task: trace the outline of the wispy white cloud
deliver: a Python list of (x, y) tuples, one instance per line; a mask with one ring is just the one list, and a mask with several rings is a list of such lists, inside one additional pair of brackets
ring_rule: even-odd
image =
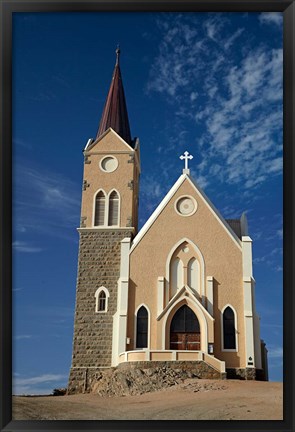
[(273, 358), (277, 359), (278, 358), (282, 358), (283, 356), (283, 348), (280, 346), (275, 346), (272, 345), (268, 346), (268, 357), (273, 359)]
[[(240, 184), (243, 190), (251, 190), (258, 187), (271, 177), (282, 173), (282, 68), (283, 52), (281, 48), (271, 49), (262, 44), (253, 46), (249, 43), (241, 49), (238, 57), (228, 53), (229, 49), (236, 45), (244, 32), (244, 28), (240, 26), (230, 33), (227, 29), (228, 18), (218, 14), (212, 14), (202, 23), (188, 19), (182, 14), (167, 15), (164, 20), (159, 22), (159, 28), (163, 35), (158, 54), (151, 66), (150, 77), (147, 87), (149, 93), (155, 92), (167, 97), (181, 121), (195, 119), (197, 123), (196, 132), (200, 125), (206, 130), (197, 138), (198, 148), (206, 148), (206, 153), (202, 153), (210, 163), (211, 171), (208, 177), (208, 167), (199, 167), (198, 174), (200, 179), (207, 177), (207, 181), (217, 181), (232, 184)], [(214, 172), (213, 167), (221, 167)]]
[(25, 242), (21, 241), (14, 241), (12, 245), (13, 249), (17, 252), (30, 253), (38, 253), (43, 251), (44, 249), (40, 247), (33, 246)]
[(158, 199), (163, 196), (164, 191), (163, 188), (163, 184), (160, 182), (158, 178), (156, 178), (151, 175), (148, 176), (142, 179), (141, 186), (141, 191), (143, 195), (152, 199)]
[(262, 263), (264, 263), (269, 266), (273, 267), (277, 271), (281, 271), (282, 268), (281, 265), (276, 264), (277, 262), (281, 260), (283, 251), (282, 247), (275, 247), (266, 254), (262, 256), (256, 257), (253, 259), (253, 263), (257, 264)]
[(283, 17), (282, 13), (278, 12), (264, 12), (259, 15), (259, 20), (261, 24), (266, 24), (271, 25), (282, 26), (283, 22)]
[(39, 93), (31, 94), (29, 98), (34, 101), (39, 102), (45, 102), (55, 100), (57, 99), (57, 95), (54, 92), (47, 89), (43, 89), (38, 92)]
[(57, 383), (60, 387), (60, 382), (64, 386), (68, 375), (56, 374), (45, 374), (38, 376), (26, 378), (21, 378), (19, 374), (14, 374), (13, 381), (13, 394), (19, 395), (24, 394), (50, 394), (52, 391), (55, 384), (53, 383)]
[(70, 187), (73, 187), (73, 183), (59, 173), (52, 173), (44, 171), (40, 171), (27, 167), (22, 167), (21, 170), (22, 183), (27, 182), (28, 186), (39, 192), (39, 197), (41, 201), (40, 205), (45, 206), (46, 210), (49, 207), (54, 209), (59, 212), (62, 212), (71, 210), (73, 206), (78, 206), (80, 203), (78, 197), (71, 193)]
[(14, 336), (14, 339), (17, 340), (31, 339), (35, 336), (31, 335), (28, 335), (26, 334), (24, 335), (18, 335)]
[(244, 32), (244, 28), (240, 28), (236, 30), (231, 37), (230, 37), (225, 41), (224, 46), (225, 50), (226, 50), (230, 49), (236, 39)]
[(277, 272), (282, 272), (283, 271), (283, 267), (281, 266), (276, 266), (275, 269)]
[(43, 375), (27, 378), (18, 378), (15, 380), (15, 384), (22, 385), (29, 385), (40, 384), (62, 380), (63, 379), (67, 377), (65, 375), (57, 374), (43, 374)]
[(12, 291), (15, 292), (21, 291), (25, 288), (21, 287), (17, 287), (19, 288), (13, 288)]
[(196, 170), (192, 169), (191, 168), (191, 173), (192, 177), (196, 180), (197, 184), (203, 189), (206, 189), (206, 187), (209, 183), (208, 177), (205, 176), (198, 173)]
[(25, 233), (27, 231), (25, 227), (19, 224), (18, 223), (15, 227), (16, 231), (20, 232), (21, 233)]
[(281, 324), (276, 324), (264, 322), (262, 322), (261, 325), (262, 327), (271, 328), (280, 329), (280, 331), (283, 327), (283, 325)]
[(74, 238), (68, 234), (70, 228), (74, 234), (74, 229), (78, 224), (79, 220), (80, 198), (80, 188), (70, 180), (60, 173), (52, 172), (45, 168), (33, 168), (28, 161), (23, 161), (23, 164), (15, 164), (13, 177), (14, 185), (13, 203), (14, 209), (14, 219), (16, 239), (13, 246), (17, 251), (30, 253), (41, 252), (42, 248), (26, 243), (23, 239), (34, 230), (44, 234), (58, 236), (64, 238)]

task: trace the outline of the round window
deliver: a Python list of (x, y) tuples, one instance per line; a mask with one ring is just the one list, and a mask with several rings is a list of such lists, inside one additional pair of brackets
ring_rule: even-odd
[(195, 199), (189, 196), (183, 196), (178, 199), (175, 204), (175, 208), (177, 212), (178, 213), (183, 216), (189, 216), (193, 214), (194, 214), (197, 209), (197, 203)]
[(115, 171), (118, 166), (118, 161), (115, 157), (111, 156), (106, 156), (101, 160), (100, 165), (101, 169), (106, 172), (111, 172)]

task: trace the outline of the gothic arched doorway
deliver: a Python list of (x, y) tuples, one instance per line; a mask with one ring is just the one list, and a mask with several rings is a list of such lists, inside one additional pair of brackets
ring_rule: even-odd
[(171, 322), (170, 329), (170, 349), (177, 350), (200, 350), (200, 327), (199, 322), (194, 312), (186, 305), (184, 305), (178, 309), (173, 318)]

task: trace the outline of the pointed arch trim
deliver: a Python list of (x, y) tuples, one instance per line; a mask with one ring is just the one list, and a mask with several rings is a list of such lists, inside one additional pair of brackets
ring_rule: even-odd
[[(112, 227), (116, 228), (120, 227), (120, 223), (121, 203), (121, 198), (120, 194), (117, 189), (113, 188), (107, 194), (104, 189), (99, 188), (95, 193), (93, 197), (93, 214), (92, 225), (93, 227), (106, 228)], [(105, 199), (104, 216), (104, 224), (102, 225), (95, 225), (96, 203), (96, 198), (97, 196), (101, 191), (104, 195)], [(111, 195), (114, 191), (117, 194), (118, 198), (118, 211), (117, 224), (115, 225), (109, 225), (110, 200)]]
[(168, 345), (168, 339), (170, 336), (170, 330), (169, 332), (171, 322), (175, 314), (179, 309), (179, 308), (185, 304), (190, 307), (195, 314), (198, 320), (200, 325), (201, 341), (201, 351), (208, 353), (208, 324), (205, 316), (202, 310), (197, 301), (193, 301), (190, 297), (182, 297), (177, 302), (172, 304), (165, 315), (162, 326), (162, 349), (165, 350)]
[(172, 257), (176, 249), (183, 243), (189, 243), (194, 249), (196, 253), (196, 257), (198, 258), (200, 266), (200, 296), (204, 302), (205, 292), (205, 263), (204, 258), (200, 250), (196, 244), (191, 240), (185, 237), (184, 237), (175, 244), (174, 245), (171, 249), (168, 255), (166, 262), (166, 274), (167, 288), (169, 291), (170, 283), (170, 265)]
[[(96, 291), (94, 295), (95, 299), (95, 312), (98, 313), (104, 313), (108, 312), (108, 305), (109, 293), (108, 289), (103, 286), (100, 286)], [(100, 310), (99, 300), (101, 293), (104, 293), (105, 295), (105, 306), (103, 310)]]

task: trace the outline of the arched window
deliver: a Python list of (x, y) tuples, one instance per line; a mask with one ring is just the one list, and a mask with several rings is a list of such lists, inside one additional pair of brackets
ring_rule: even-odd
[(230, 306), (227, 306), (223, 313), (223, 348), (226, 349), (236, 349), (236, 339), (235, 320), (234, 311), (232, 310)]
[(147, 309), (143, 306), (141, 306), (137, 313), (136, 332), (136, 347), (139, 348), (147, 348), (148, 346), (148, 313)]
[(104, 291), (101, 291), (100, 295), (99, 293), (98, 302), (98, 310), (101, 311), (105, 311), (106, 309), (106, 295)]
[(103, 286), (99, 288), (98, 288), (95, 294), (96, 301), (95, 304), (95, 311), (98, 313), (104, 313), (108, 311), (108, 302), (109, 294), (108, 290), (104, 287)]
[(177, 291), (183, 287), (183, 262), (177, 257), (173, 259), (171, 266), (171, 289), (170, 294), (171, 292), (171, 296), (170, 298), (174, 296), (177, 292)]
[(200, 294), (200, 281), (199, 283), (200, 277), (200, 268), (199, 263), (196, 258), (193, 258), (189, 261), (188, 266), (188, 285), (193, 289)]
[(108, 224), (110, 226), (116, 226), (118, 225), (119, 215), (119, 197), (116, 191), (114, 191), (110, 194), (109, 201), (109, 205)]
[(94, 225), (97, 226), (101, 226), (105, 225), (105, 195), (102, 190), (96, 195), (95, 204), (95, 218)]

